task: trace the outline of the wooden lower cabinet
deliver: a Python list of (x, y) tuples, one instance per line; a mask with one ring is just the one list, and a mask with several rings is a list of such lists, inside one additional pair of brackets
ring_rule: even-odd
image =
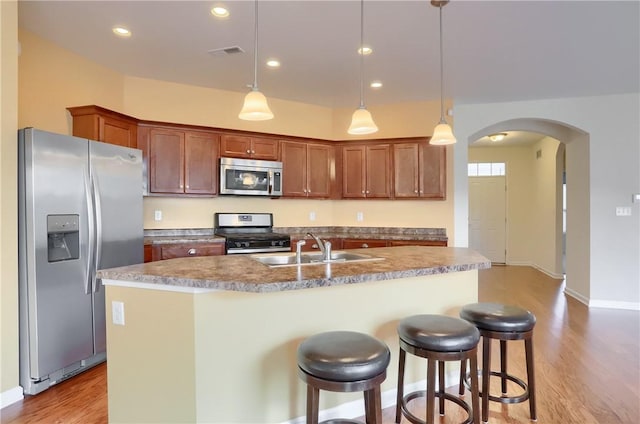
[(147, 244), (145, 244), (144, 247), (144, 255), (143, 255), (145, 264), (146, 263), (152, 261), (152, 246)]
[(225, 253), (224, 243), (178, 243), (172, 244), (153, 245), (152, 250), (152, 260), (155, 261), (176, 258), (202, 256), (211, 256), (224, 255)]

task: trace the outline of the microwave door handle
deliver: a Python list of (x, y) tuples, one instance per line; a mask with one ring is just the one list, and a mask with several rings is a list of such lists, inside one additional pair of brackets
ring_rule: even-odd
[(273, 171), (269, 171), (268, 174), (269, 181), (268, 186), (268, 194), (270, 195), (272, 192), (274, 176), (274, 172)]

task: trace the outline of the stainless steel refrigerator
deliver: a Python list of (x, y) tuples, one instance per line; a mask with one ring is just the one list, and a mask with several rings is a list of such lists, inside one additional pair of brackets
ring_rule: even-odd
[(106, 359), (105, 296), (101, 281), (96, 278), (96, 270), (143, 262), (142, 181), (142, 151), (74, 137), (28, 128), (18, 131), (19, 173), (18, 177), (19, 285), (20, 382), (26, 394), (36, 394)]

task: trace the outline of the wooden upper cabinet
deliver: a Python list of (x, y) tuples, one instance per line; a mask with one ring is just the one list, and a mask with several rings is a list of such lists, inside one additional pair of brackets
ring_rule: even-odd
[(149, 130), (149, 191), (152, 193), (172, 193), (179, 194), (184, 193), (184, 181), (185, 135), (183, 131), (167, 129), (154, 129)]
[(215, 195), (218, 191), (217, 160), (218, 156), (218, 136), (213, 133), (194, 131), (184, 131), (176, 129), (162, 128), (151, 128), (148, 132), (148, 140), (149, 162), (148, 170), (149, 178), (149, 192), (160, 194), (194, 194)]
[(424, 142), (413, 142), (409, 143), (401, 143), (393, 145), (394, 177), (394, 198), (415, 198), (446, 199), (446, 148), (442, 146), (432, 146)]
[(281, 155), (283, 166), (283, 195), (291, 197), (328, 198), (331, 194), (331, 188), (332, 168), (334, 161), (333, 147), (328, 145), (288, 141), (281, 141)]
[(67, 107), (73, 119), (73, 135), (84, 138), (132, 148), (137, 148), (137, 121), (131, 117), (96, 106)]
[(262, 138), (250, 136), (223, 134), (220, 139), (220, 155), (223, 157), (229, 157), (253, 159), (268, 160), (278, 160), (278, 140), (267, 138)]
[(389, 144), (379, 144), (367, 146), (363, 145), (344, 146), (342, 153), (343, 175), (343, 198), (391, 198), (391, 188), (390, 184), (391, 180), (391, 149)]

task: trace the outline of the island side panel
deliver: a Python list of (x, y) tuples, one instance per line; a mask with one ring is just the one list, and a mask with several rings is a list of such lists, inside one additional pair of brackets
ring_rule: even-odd
[[(298, 344), (305, 338), (320, 331), (349, 330), (365, 332), (381, 339), (389, 345), (393, 356), (382, 388), (383, 392), (396, 389), (397, 380), (398, 343), (396, 329), (399, 320), (412, 314), (433, 313), (457, 316), (461, 306), (477, 301), (477, 270), (469, 271), (346, 285), (269, 293), (217, 292), (195, 295), (195, 355), (197, 410), (197, 423), (278, 423), (305, 415), (305, 386), (297, 376), (296, 351)], [(320, 408), (327, 409), (350, 401), (362, 399), (362, 393), (338, 393), (322, 392)], [(424, 380), (426, 375), (425, 361), (408, 360), (405, 380), (407, 384)]]
[[(108, 410), (110, 423), (196, 423), (195, 351), (193, 294), (180, 293), (113, 286), (106, 286), (107, 336), (107, 346)], [(112, 301), (124, 302), (125, 325), (113, 325), (111, 309)]]

